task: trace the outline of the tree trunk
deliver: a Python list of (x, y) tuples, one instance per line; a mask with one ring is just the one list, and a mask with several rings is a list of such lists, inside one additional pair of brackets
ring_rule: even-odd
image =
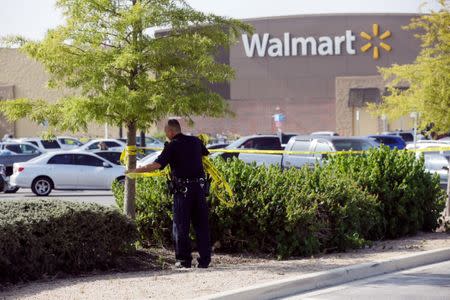
[[(124, 202), (124, 213), (132, 219), (135, 219), (135, 201), (136, 187), (135, 180), (130, 178), (126, 177), (125, 181)], [(128, 132), (127, 135), (127, 146), (136, 146), (136, 132), (137, 132), (135, 123), (131, 123), (127, 125)], [(136, 156), (133, 152), (133, 155), (128, 155), (127, 170), (136, 168)]]
[(444, 216), (447, 217), (447, 220), (450, 216), (450, 162), (448, 163), (448, 167), (449, 169), (446, 171), (448, 172), (447, 189), (447, 195), (446, 208)]
[(146, 138), (145, 134), (145, 131), (141, 130), (140, 133), (140, 147), (146, 147), (146, 143), (145, 136)]

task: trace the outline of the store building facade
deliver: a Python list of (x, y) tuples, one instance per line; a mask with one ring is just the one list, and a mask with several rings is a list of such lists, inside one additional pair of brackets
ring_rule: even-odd
[[(204, 117), (194, 117), (195, 125), (187, 130), (193, 133), (246, 134), (275, 132), (278, 128), (286, 132), (306, 133), (325, 130), (335, 131), (342, 135), (361, 135), (396, 129), (411, 129), (411, 120), (407, 117), (401, 120), (386, 120), (372, 116), (365, 110), (368, 102), (380, 103), (386, 87), (376, 68), (413, 62), (420, 50), (420, 41), (414, 37), (414, 32), (402, 29), (416, 14), (335, 14), (331, 15), (309, 15), (263, 18), (243, 20), (254, 26), (254, 33), (240, 36), (239, 41), (220, 59), (235, 69), (235, 79), (226, 85), (221, 85), (218, 90), (228, 101), (234, 117), (217, 119)], [(46, 76), (41, 67), (18, 53), (10, 54), (14, 50), (0, 49), (0, 98), (10, 96), (15, 98), (45, 96), (52, 102), (62, 92), (44, 92)], [(24, 120), (11, 125), (0, 119), (0, 131), (13, 127), (17, 135), (29, 135), (39, 128)], [(286, 118), (276, 124), (273, 116), (281, 112)], [(11, 59), (19, 59), (20, 64), (4, 62), (7, 55)], [(34, 93), (35, 89), (42, 91), (42, 95)]]

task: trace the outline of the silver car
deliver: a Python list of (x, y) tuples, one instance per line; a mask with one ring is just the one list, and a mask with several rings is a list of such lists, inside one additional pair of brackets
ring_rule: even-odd
[(7, 188), (6, 174), (6, 170), (5, 166), (0, 164), (0, 193), (5, 191)]
[[(446, 157), (440, 154), (434, 153), (424, 153), (425, 167), (426, 171), (427, 171), (433, 174), (438, 174), (440, 178), (440, 184), (443, 189), (447, 188), (449, 172), (449, 162), (446, 158)], [(419, 153), (418, 156), (420, 155)]]

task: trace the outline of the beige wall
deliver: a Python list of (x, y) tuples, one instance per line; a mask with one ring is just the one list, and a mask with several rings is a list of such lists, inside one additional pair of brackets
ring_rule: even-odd
[[(385, 86), (381, 77), (382, 76), (356, 76), (354, 77), (336, 77), (336, 131), (341, 135), (347, 136), (354, 135), (360, 135), (375, 134), (382, 131), (382, 123), (380, 119), (370, 116), (364, 108), (361, 108), (360, 113), (359, 133), (358, 130), (358, 125), (356, 121), (354, 108), (348, 105), (349, 97), (349, 92), (351, 88), (377, 88), (383, 91)], [(376, 128), (376, 132), (369, 132), (371, 131), (375, 131)]]
[[(9, 86), (13, 88), (13, 93), (12, 95), (15, 99), (20, 98), (43, 99), (53, 102), (64, 96), (71, 94), (72, 92), (68, 90), (53, 90), (47, 88), (48, 77), (42, 65), (23, 54), (16, 49), (8, 49), (0, 48), (0, 87), (5, 86)], [(13, 126), (7, 127), (6, 122), (0, 118), (0, 131), (13, 130), (14, 137), (22, 137), (39, 136), (46, 128), (25, 119), (17, 121)], [(88, 129), (88, 132), (66, 133), (59, 133), (81, 137), (104, 137), (104, 125), (91, 124)], [(109, 127), (109, 137), (119, 137), (119, 129), (116, 127)]]
[[(385, 84), (383, 81), (381, 76), (354, 76), (352, 77), (336, 77), (336, 131), (341, 135), (358, 135), (381, 134), (386, 129), (387, 131), (406, 130), (411, 130), (413, 127), (413, 121), (409, 116), (405, 116), (397, 120), (386, 120), (386, 128), (384, 128), (383, 120), (379, 117), (374, 116), (367, 111), (367, 107), (363, 107), (359, 108), (355, 107), (351, 107), (348, 105), (349, 97), (349, 92), (351, 88), (378, 88), (382, 96), (385, 89)], [(359, 123), (356, 119), (356, 111), (359, 110)]]
[(380, 121), (379, 121), (378, 117), (374, 116), (368, 111), (366, 107), (357, 108), (359, 107), (353, 107), (353, 136), (360, 136), (377, 134), (381, 134), (382, 130), (379, 125)]
[[(6, 134), (9, 134), (14, 132), (14, 124), (11, 123), (7, 121), (5, 117), (0, 114), (0, 137), (2, 137)], [(5, 99), (10, 99), (14, 98), (14, 86), (10, 85), (4, 85), (0, 84), (0, 101), (5, 101)]]
[(396, 120), (387, 120), (387, 126), (389, 131), (402, 130), (409, 130), (413, 129), (414, 125), (414, 123), (413, 119), (408, 116), (404, 116)]

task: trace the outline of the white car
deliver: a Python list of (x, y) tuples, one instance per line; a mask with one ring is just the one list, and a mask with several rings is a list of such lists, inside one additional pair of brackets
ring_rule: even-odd
[(34, 194), (38, 196), (48, 196), (53, 189), (58, 190), (110, 190), (114, 181), (124, 182), (125, 178), (124, 174), (125, 170), (124, 166), (115, 165), (100, 157), (92, 153), (86, 152), (63, 151), (61, 152), (51, 152), (26, 162), (14, 164), (13, 173), (10, 179), (10, 185), (25, 188), (31, 188)]
[(122, 154), (122, 152), (121, 151), (103, 150), (95, 150), (90, 153), (93, 153), (112, 163), (117, 165), (121, 165), (120, 158)]
[(108, 148), (108, 150), (117, 151), (123, 151), (127, 145), (123, 142), (115, 139), (96, 139), (90, 141), (76, 149), (74, 150), (81, 151), (90, 151), (99, 150), (99, 143), (104, 142)]
[[(418, 140), (416, 143), (416, 147), (417, 149), (430, 148), (434, 148), (441, 147), (446, 148), (450, 147), (450, 141), (440, 140)], [(414, 149), (414, 144), (412, 143), (413, 144), (408, 144), (406, 147), (406, 149)]]
[(450, 159), (450, 142), (444, 141), (426, 140), (422, 140), (424, 141), (417, 141), (416, 146), (414, 149), (414, 144), (408, 144), (405, 149), (411, 150), (415, 150), (415, 149), (419, 150), (418, 153), (422, 152), (427, 153), (433, 153), (443, 155), (445, 158)]
[[(146, 138), (145, 136), (145, 147), (150, 148), (162, 148), (164, 147), (164, 143), (161, 141), (155, 138), (147, 136)], [(136, 138), (136, 143), (139, 147), (140, 146), (141, 138), (142, 137), (138, 136)]]
[(22, 142), (26, 142), (32, 144), (37, 147), (37, 148), (43, 152), (58, 151), (63, 149), (62, 145), (60, 144), (58, 140), (54, 139), (55, 140), (44, 140), (40, 138), (19, 138), (11, 141)]
[(151, 153), (141, 159), (142, 160), (137, 161), (137, 167), (142, 167), (149, 164), (153, 163), (161, 153), (163, 151), (158, 151)]
[[(448, 159), (444, 156), (440, 154), (434, 153), (423, 153), (424, 157), (425, 168), (427, 172), (434, 174), (438, 174), (440, 178), (440, 184), (442, 188), (446, 190), (447, 185), (448, 181), (449, 171), (449, 163)], [(415, 157), (420, 157), (422, 153), (417, 153)]]
[(73, 137), (65, 136), (58, 136), (57, 139), (61, 146), (63, 150), (69, 150), (77, 148), (83, 145), (79, 140)]

